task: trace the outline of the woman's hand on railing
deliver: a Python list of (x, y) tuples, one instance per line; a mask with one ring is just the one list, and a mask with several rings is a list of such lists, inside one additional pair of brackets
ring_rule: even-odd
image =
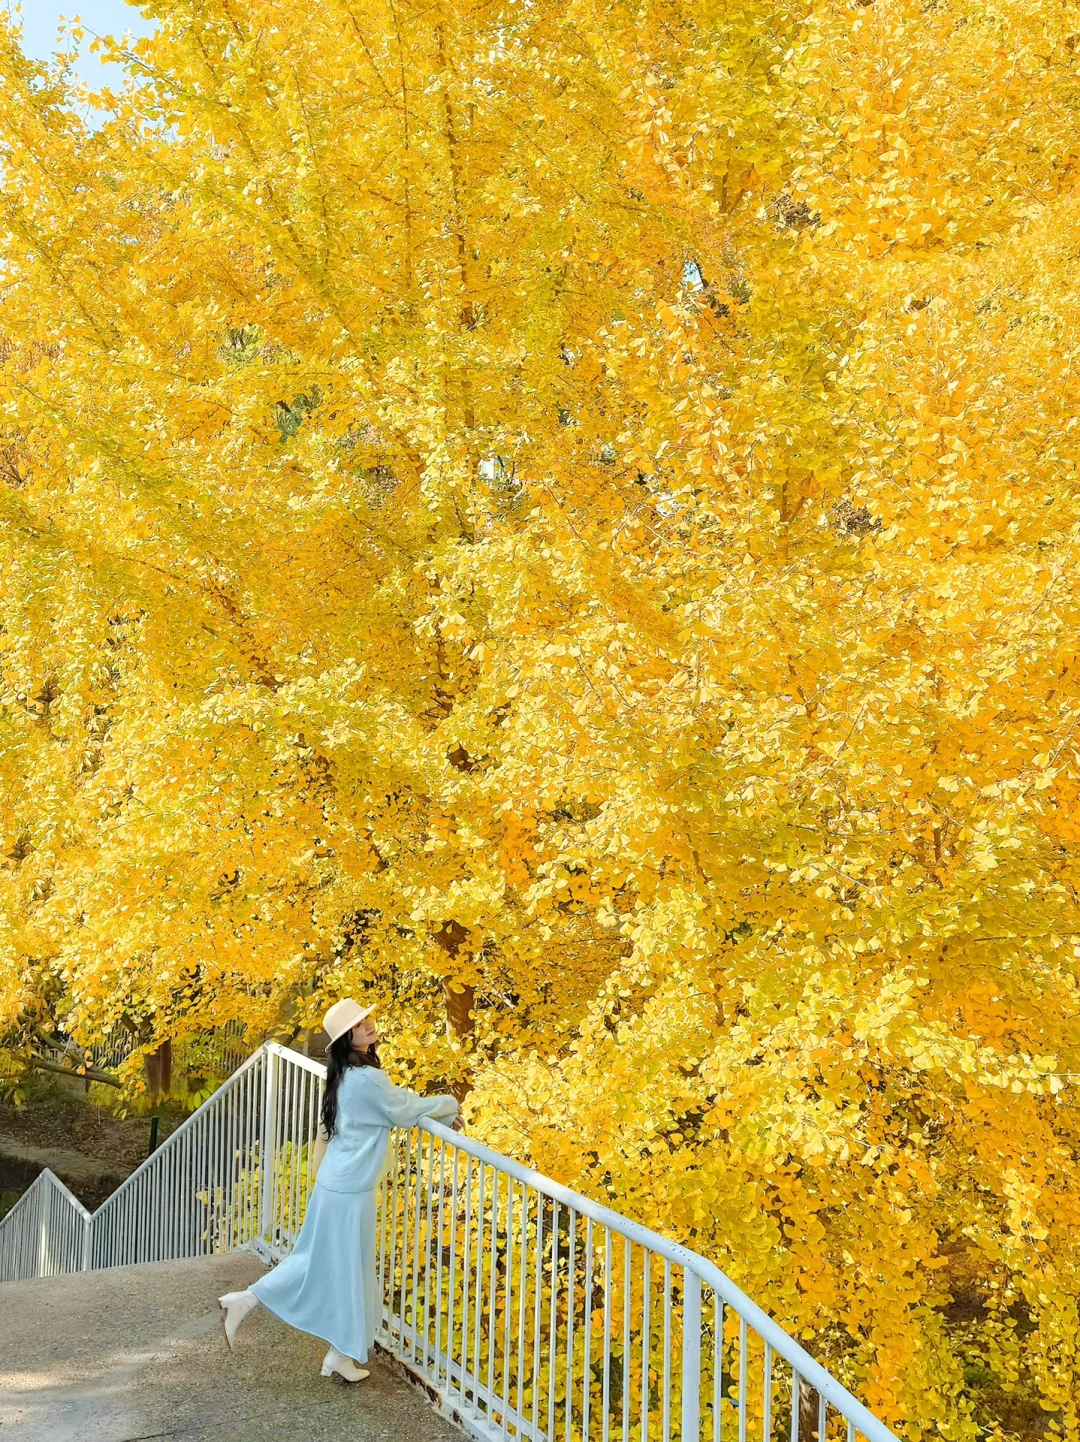
[(465, 1128), (463, 1119), (459, 1111), (452, 1124), (452, 1129), (457, 1132), (463, 1132)]

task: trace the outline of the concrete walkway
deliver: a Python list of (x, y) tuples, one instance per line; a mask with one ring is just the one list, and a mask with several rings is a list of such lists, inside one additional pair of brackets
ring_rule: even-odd
[(83, 1181), (98, 1181), (104, 1176), (123, 1177), (128, 1174), (127, 1168), (93, 1158), (78, 1152), (33, 1146), (20, 1139), (0, 1134), (0, 1157), (7, 1157), (49, 1168), (69, 1185)]
[(368, 1380), (354, 1386), (318, 1375), (327, 1344), (289, 1328), (259, 1307), (242, 1322), (234, 1353), (227, 1350), (216, 1299), (221, 1292), (244, 1288), (265, 1270), (250, 1254), (236, 1253), (212, 1258), (93, 1271), (62, 1278), (0, 1284), (0, 1442), (157, 1442), (270, 1442), (461, 1442), (462, 1434), (434, 1411), (424, 1394), (387, 1363), (373, 1360)]

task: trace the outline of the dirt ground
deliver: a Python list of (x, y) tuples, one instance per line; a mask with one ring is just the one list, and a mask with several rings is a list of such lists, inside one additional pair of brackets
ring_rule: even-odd
[[(92, 1211), (148, 1156), (151, 1120), (146, 1113), (120, 1118), (85, 1094), (83, 1084), (49, 1075), (31, 1081), (27, 1103), (21, 1107), (0, 1099), (0, 1216), (4, 1215), (45, 1166), (49, 1166)], [(159, 1145), (184, 1118), (179, 1108), (165, 1109), (159, 1119), (158, 1138)]]

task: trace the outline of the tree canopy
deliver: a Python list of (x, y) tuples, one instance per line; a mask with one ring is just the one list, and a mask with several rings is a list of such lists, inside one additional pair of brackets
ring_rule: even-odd
[(11, 1038), (51, 1007), (84, 1042), (133, 1017), (147, 1046), (239, 1018), (262, 1027), (290, 997), (310, 1023), (340, 994), (376, 1001), (402, 1074), (465, 1086), (484, 1138), (708, 1253), (908, 1438), (1080, 1437), (1080, 1161), (1076, 1083), (1080, 1067), (1078, 444), (1080, 7), (1057, 0), (560, 0), (319, 0), (150, 0), (159, 32), (128, 57), (131, 82), (96, 129), (77, 117), (64, 69), (28, 62), (0, 16), (0, 199), (0, 1031)]

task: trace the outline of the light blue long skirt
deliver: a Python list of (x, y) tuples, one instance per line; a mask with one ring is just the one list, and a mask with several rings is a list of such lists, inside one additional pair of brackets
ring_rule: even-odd
[(316, 1180), (293, 1252), (249, 1288), (263, 1306), (285, 1323), (320, 1338), (357, 1363), (365, 1363), (378, 1326), (381, 1311), (376, 1272), (376, 1191), (338, 1192), (325, 1189)]

